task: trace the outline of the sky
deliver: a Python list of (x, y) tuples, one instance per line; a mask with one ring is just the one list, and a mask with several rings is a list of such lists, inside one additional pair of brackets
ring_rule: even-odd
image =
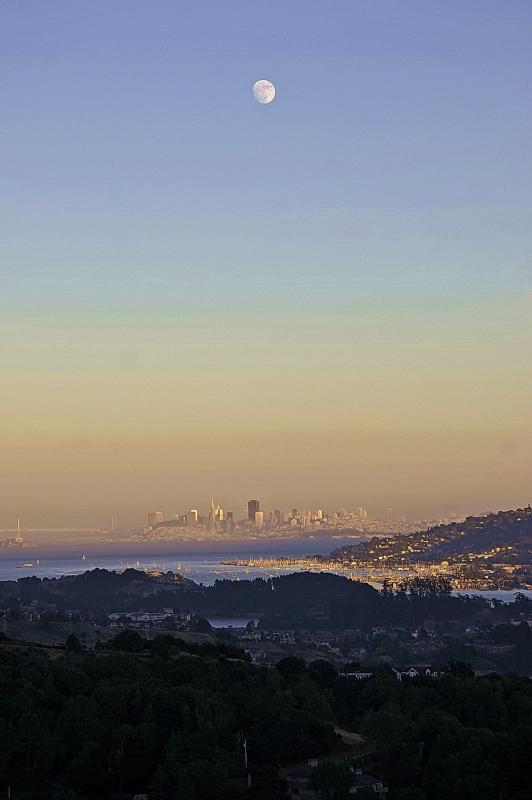
[[(50, 0), (0, 1), (0, 525), (10, 526), (20, 513), (28, 525), (104, 525), (113, 513), (122, 525), (141, 525), (149, 509), (175, 513), (215, 501), (239, 514), (249, 497), (259, 497), (266, 508), (366, 506), (374, 515), (391, 506), (396, 514), (417, 517), (514, 507), (532, 499), (532, 47), (532, 6), (528, 0), (334, 0), (271, 0), (266, 4), (248, 0)], [(258, 79), (272, 80), (278, 93), (270, 105), (255, 103), (250, 87)]]

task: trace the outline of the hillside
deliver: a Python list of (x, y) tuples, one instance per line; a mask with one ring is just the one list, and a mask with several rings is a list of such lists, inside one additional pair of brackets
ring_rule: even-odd
[[(315, 661), (307, 666), (297, 658), (286, 658), (274, 668), (257, 667), (247, 662), (242, 652), (224, 645), (193, 647), (163, 635), (149, 642), (133, 631), (123, 631), (114, 641), (92, 652), (83, 651), (75, 641), (65, 650), (33, 647), (0, 640), (0, 732), (3, 742), (0, 763), (0, 792), (17, 800), (113, 800), (146, 793), (151, 800), (280, 800), (287, 795), (284, 778), (312, 758), (320, 761), (313, 780), (320, 797), (347, 800), (358, 769), (379, 776), (389, 787), (389, 800), (459, 800), (477, 796), (492, 800), (522, 800), (529, 796), (532, 684), (527, 678), (494, 676), (475, 678), (465, 663), (451, 662), (444, 677), (397, 680), (387, 667), (367, 681), (345, 679), (325, 661)], [(360, 732), (369, 745), (360, 747)]]
[(423, 561), (457, 561), (472, 562), (483, 560), (500, 564), (529, 566), (532, 562), (532, 506), (521, 509), (502, 511), (483, 516), (467, 517), (463, 522), (437, 526), (421, 532), (382, 538), (375, 537), (366, 542), (337, 549), (327, 558), (343, 561), (356, 561), (372, 564), (385, 562), (387, 566), (399, 565), (404, 562)]
[(69, 576), (58, 579), (21, 578), (16, 582), (0, 582), (0, 609), (5, 619), (33, 619), (37, 625), (74, 620), (107, 626), (109, 616), (142, 610), (147, 612), (168, 609), (201, 617), (250, 615), (261, 618), (262, 625), (278, 629), (309, 629), (369, 627), (386, 623), (416, 625), (427, 619), (472, 621), (482, 616), (499, 623), (511, 619), (515, 613), (511, 605), (494, 608), (485, 599), (452, 596), (448, 581), (426, 579), (416, 590), (411, 586), (408, 594), (383, 594), (368, 584), (325, 572), (317, 573), (301, 572), (265, 580), (218, 581), (212, 586), (197, 585), (171, 573), (153, 577), (131, 569), (121, 574), (102, 570), (93, 570), (75, 577)]

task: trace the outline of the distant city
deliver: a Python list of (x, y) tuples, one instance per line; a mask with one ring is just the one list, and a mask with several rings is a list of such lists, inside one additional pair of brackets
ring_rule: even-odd
[(278, 508), (264, 509), (259, 498), (248, 499), (244, 514), (239, 517), (231, 510), (226, 510), (212, 499), (204, 513), (198, 507), (179, 514), (157, 510), (148, 512), (144, 526), (125, 527), (113, 516), (108, 527), (77, 528), (73, 527), (52, 528), (48, 527), (22, 527), (22, 518), (18, 516), (16, 527), (3, 529), (7, 535), (0, 543), (0, 550), (16, 550), (36, 547), (31, 540), (34, 534), (53, 536), (56, 542), (125, 542), (168, 543), (183, 541), (214, 541), (312, 538), (322, 536), (364, 537), (408, 534), (451, 522), (460, 522), (465, 518), (452, 513), (447, 517), (411, 520), (402, 515), (394, 515), (392, 508), (387, 508), (382, 516), (373, 516), (362, 504), (350, 509), (344, 507), (332, 512), (320, 508), (308, 509), (293, 507), (287, 511)]
[(343, 508), (330, 513), (321, 509), (302, 509), (294, 507), (287, 511), (280, 509), (264, 510), (259, 499), (248, 499), (247, 504), (247, 514), (241, 519), (236, 519), (233, 511), (226, 510), (212, 499), (206, 513), (202, 513), (196, 508), (167, 516), (161, 510), (149, 512), (144, 533), (150, 540), (163, 541), (186, 538), (194, 539), (215, 538), (255, 538), (263, 536), (295, 537), (322, 533), (341, 533), (351, 535), (385, 535), (393, 533), (408, 533), (424, 530), (434, 526), (464, 520), (455, 513), (446, 518), (409, 520), (404, 516), (394, 516), (392, 508), (387, 508), (383, 517), (372, 517), (366, 508), (360, 505), (351, 510)]

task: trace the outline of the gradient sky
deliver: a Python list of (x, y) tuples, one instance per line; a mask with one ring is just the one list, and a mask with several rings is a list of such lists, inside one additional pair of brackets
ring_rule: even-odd
[[(113, 512), (123, 524), (142, 523), (146, 511), (158, 507), (170, 512), (206, 506), (210, 497), (239, 514), (247, 498), (259, 496), (266, 507), (366, 505), (373, 514), (388, 506), (412, 516), (512, 507), (532, 499), (532, 4), (527, 0), (333, 0), (270, 0), (265, 4), (248, 0), (61, 0), (13, 2), (0, 1), (0, 524), (9, 525), (20, 512), (28, 524), (103, 524)], [(274, 81), (278, 96), (268, 107), (254, 103), (250, 85), (260, 77)]]

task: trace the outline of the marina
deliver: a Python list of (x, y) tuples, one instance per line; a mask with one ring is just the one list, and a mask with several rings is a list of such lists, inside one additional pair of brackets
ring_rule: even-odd
[[(0, 557), (0, 581), (17, 580), (23, 577), (58, 578), (64, 575), (75, 575), (94, 569), (103, 569), (121, 572), (127, 569), (135, 569), (149, 573), (173, 571), (199, 584), (210, 585), (219, 580), (252, 580), (258, 578), (266, 579), (296, 572), (308, 571), (315, 572), (329, 572), (370, 584), (380, 590), (383, 580), (393, 578), (396, 583), (413, 576), (414, 572), (410, 568), (397, 569), (392, 577), (389, 570), (354, 569), (335, 562), (323, 561), (315, 557), (291, 556), (265, 556), (261, 553), (248, 553), (246, 558), (224, 558), (222, 553), (190, 552), (186, 553), (157, 553), (133, 554), (128, 557), (117, 556), (80, 554), (76, 556), (42, 558), (21, 563), (11, 558)], [(455, 593), (467, 593), (499, 598), (511, 603), (516, 592), (511, 590), (486, 590), (457, 587)], [(532, 596), (532, 591), (524, 590), (525, 595)]]

